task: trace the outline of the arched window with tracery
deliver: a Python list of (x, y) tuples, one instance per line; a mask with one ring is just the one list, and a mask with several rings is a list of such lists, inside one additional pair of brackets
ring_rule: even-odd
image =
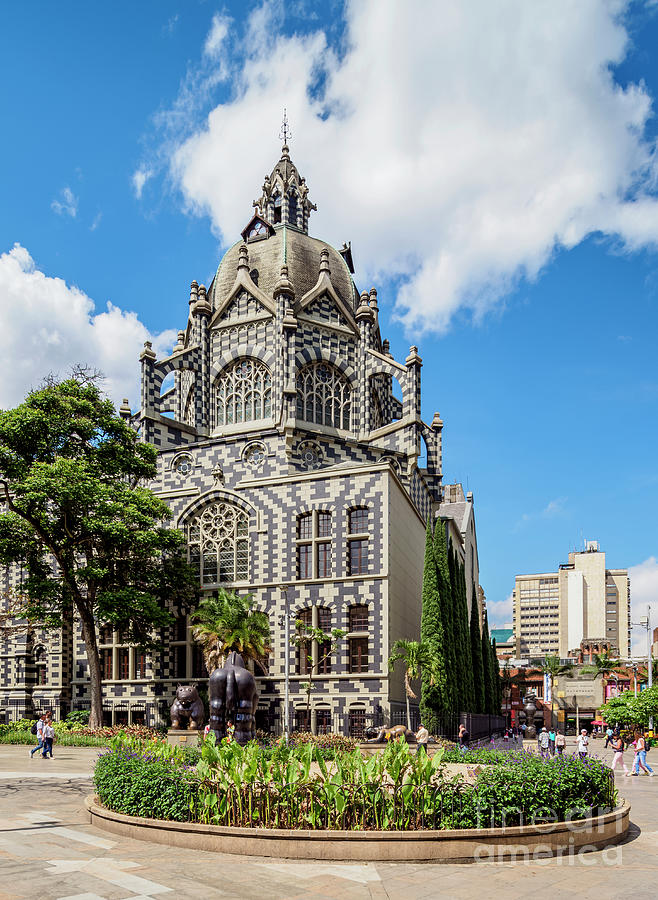
[(244, 358), (236, 361), (225, 368), (219, 375), (215, 383), (216, 426), (220, 427), (265, 419), (271, 417), (272, 391), (272, 380), (270, 371), (267, 366), (258, 360), (251, 358)]
[(351, 389), (347, 378), (338, 370), (326, 362), (320, 361), (308, 365), (301, 369), (297, 376), (297, 417), (304, 421), (346, 430), (350, 430), (351, 406)]
[(196, 569), (200, 582), (204, 586), (247, 581), (249, 577), (249, 515), (238, 506), (225, 502), (217, 502), (207, 506), (187, 524), (188, 551), (190, 564)]

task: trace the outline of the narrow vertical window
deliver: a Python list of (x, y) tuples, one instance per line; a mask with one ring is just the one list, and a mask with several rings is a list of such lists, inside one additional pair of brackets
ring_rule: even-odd
[(331, 576), (331, 513), (324, 511), (314, 511), (301, 514), (297, 517), (296, 539), (297, 547), (297, 577), (302, 580), (308, 580), (318, 578), (327, 578)]
[(357, 508), (349, 511), (348, 524), (348, 571), (350, 575), (366, 574), (368, 570), (368, 552), (369, 532), (368, 509), (364, 508)]

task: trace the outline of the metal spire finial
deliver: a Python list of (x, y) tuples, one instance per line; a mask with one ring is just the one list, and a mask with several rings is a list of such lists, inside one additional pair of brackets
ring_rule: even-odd
[(286, 112), (286, 108), (284, 108), (283, 115), (283, 120), (279, 137), (283, 142), (284, 146), (287, 146), (292, 134), (290, 129)]

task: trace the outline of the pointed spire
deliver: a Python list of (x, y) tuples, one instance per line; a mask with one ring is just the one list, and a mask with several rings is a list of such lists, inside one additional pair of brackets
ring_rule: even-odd
[(291, 136), (285, 109), (280, 138), (284, 141), (280, 158), (269, 176), (265, 176), (261, 197), (253, 203), (260, 216), (273, 226), (286, 225), (294, 227), (308, 234), (308, 221), (310, 212), (318, 208), (308, 200), (308, 187), (290, 157), (288, 142)]

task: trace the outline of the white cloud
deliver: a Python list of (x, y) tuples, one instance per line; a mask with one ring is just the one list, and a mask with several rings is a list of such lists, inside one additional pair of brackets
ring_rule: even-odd
[(564, 514), (567, 497), (562, 496), (553, 499), (548, 502), (545, 507), (536, 512), (529, 512), (523, 513), (520, 519), (516, 522), (513, 530), (519, 530), (529, 523), (541, 519), (550, 519)]
[(65, 186), (60, 192), (59, 199), (54, 199), (51, 203), (51, 208), (59, 215), (67, 215), (73, 218), (77, 217), (78, 203), (78, 199), (73, 193), (69, 186)]
[(29, 389), (35, 387), (50, 373), (66, 376), (71, 366), (79, 363), (91, 365), (104, 373), (107, 379), (104, 388), (116, 403), (126, 396), (136, 405), (139, 399), (139, 370), (138, 357), (145, 340), (151, 340), (159, 357), (170, 349), (176, 338), (174, 330), (152, 335), (134, 312), (126, 312), (108, 302), (105, 312), (95, 312), (95, 304), (83, 291), (59, 278), (49, 277), (37, 268), (28, 250), (16, 243), (11, 251), (0, 255), (0, 318), (4, 324), (0, 332), (0, 355), (3, 360), (3, 377), (0, 383), (0, 408), (8, 408), (20, 402)]
[[(319, 207), (311, 230), (336, 244), (352, 238), (359, 278), (365, 283), (385, 275), (402, 277), (396, 309), (408, 327), (446, 329), (457, 310), (466, 308), (477, 318), (491, 308), (522, 277), (533, 279), (558, 249), (574, 247), (590, 233), (601, 232), (628, 250), (658, 243), (658, 204), (652, 192), (657, 174), (654, 147), (644, 136), (652, 102), (645, 85), (616, 85), (609, 69), (627, 53), (628, 36), (621, 18), (627, 6), (620, 0), (589, 0), (556, 6), (551, 0), (459, 3), (418, 0), (413, 11), (393, 0), (364, 0), (346, 5), (347, 28), (344, 54), (335, 54), (322, 31), (283, 36), (279, 3), (256, 6), (241, 45), (224, 19), (214, 19), (200, 64), (208, 66), (208, 48), (222, 48), (214, 69), (186, 79), (171, 110), (159, 116), (173, 176), (192, 212), (210, 215), (222, 242), (233, 242), (252, 213), (251, 204), (274, 161), (282, 107), (288, 108), (294, 135), (292, 153)], [(202, 124), (194, 126), (200, 109), (228, 70), (234, 74), (235, 94), (212, 109)]]
[(486, 603), (489, 628), (502, 628), (504, 625), (512, 622), (513, 612), (513, 595), (510, 593), (505, 600), (494, 601), (487, 599)]
[[(632, 622), (639, 622), (641, 618), (647, 616), (647, 604), (652, 604), (652, 612), (651, 619), (653, 628), (658, 627), (658, 558), (652, 556), (636, 566), (629, 567), (631, 598), (631, 616)], [(633, 627), (631, 655), (643, 657), (647, 655), (647, 646), (646, 629), (639, 627)]]
[(140, 168), (134, 172), (132, 178), (132, 183), (135, 194), (138, 199), (142, 196), (143, 189), (147, 181), (153, 176), (154, 172), (152, 168)]
[(211, 28), (207, 36), (204, 46), (204, 52), (207, 57), (218, 58), (222, 51), (225, 40), (227, 36), (230, 22), (228, 18), (216, 12), (212, 21)]
[(102, 213), (103, 212), (99, 211), (94, 218), (90, 227), (90, 231), (95, 231), (99, 226), (102, 219)]

